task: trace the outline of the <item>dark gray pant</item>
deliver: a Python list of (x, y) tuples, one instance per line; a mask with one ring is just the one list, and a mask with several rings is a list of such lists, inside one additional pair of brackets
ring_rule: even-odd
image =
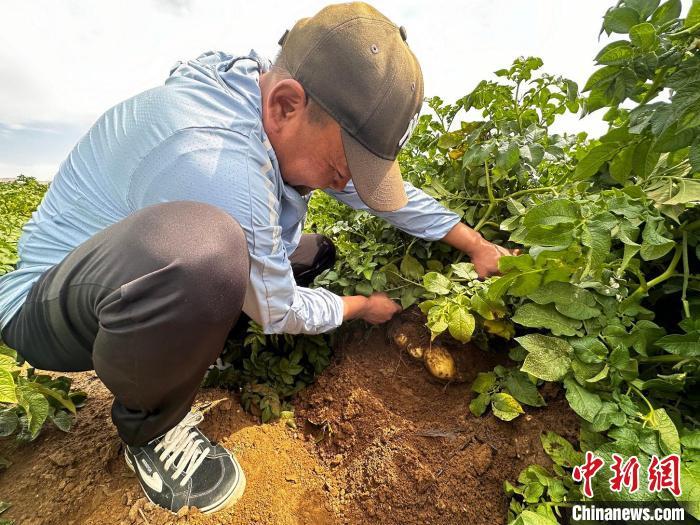
[[(190, 408), (206, 370), (220, 353), (229, 332), (240, 315), (249, 275), (249, 258), (246, 240), (240, 225), (224, 211), (203, 203), (183, 201), (156, 205), (141, 210), (98, 233), (68, 254), (62, 262), (46, 272), (32, 288), (24, 305), (2, 333), (2, 338), (33, 366), (44, 370), (65, 371), (94, 370), (115, 397), (111, 416), (122, 439), (129, 445), (142, 445), (167, 431), (180, 421)], [(297, 273), (309, 278), (333, 264), (335, 250), (329, 240), (317, 235), (304, 235), (297, 251)]]

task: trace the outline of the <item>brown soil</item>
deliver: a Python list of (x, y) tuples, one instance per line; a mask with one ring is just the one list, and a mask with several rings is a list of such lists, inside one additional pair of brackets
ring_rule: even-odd
[(69, 435), (48, 427), (35, 442), (20, 445), (9, 439), (0, 440), (0, 453), (14, 464), (0, 475), (0, 499), (13, 505), (2, 517), (14, 519), (21, 525), (86, 524), (152, 524), (188, 523), (200, 525), (229, 524), (394, 524), (467, 523), (473, 525), (505, 523), (507, 503), (502, 490), (503, 479), (514, 480), (522, 468), (533, 462), (549, 465), (538, 440), (542, 430), (554, 430), (574, 441), (578, 433), (578, 423), (558, 389), (544, 389), (548, 407), (527, 410), (527, 415), (507, 424), (490, 415), (475, 419), (468, 411), (469, 385), (476, 374), (504, 362), (504, 358), (466, 345), (451, 349), (461, 363), (469, 363), (465, 384), (445, 384), (429, 375), (421, 361), (414, 359), (388, 342), (383, 329), (353, 331), (337, 347), (335, 360), (315, 385), (302, 393), (295, 403), (297, 430), (280, 423), (260, 425), (240, 408), (237, 395), (218, 389), (203, 389), (198, 400), (204, 402), (228, 397), (207, 414), (202, 430), (235, 452), (249, 479), (245, 495), (236, 506), (209, 517), (185, 508), (177, 517), (148, 503), (123, 459), (123, 451), (110, 420), (110, 394), (92, 373), (72, 374), (76, 387), (87, 391), (90, 397)]

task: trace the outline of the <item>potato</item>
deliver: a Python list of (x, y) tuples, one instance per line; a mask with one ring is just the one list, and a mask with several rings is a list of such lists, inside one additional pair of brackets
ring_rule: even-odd
[(407, 348), (409, 341), (409, 335), (404, 332), (397, 330), (393, 335), (393, 340), (396, 345), (401, 349)]
[(428, 338), (428, 333), (423, 325), (412, 322), (403, 322), (400, 321), (392, 323), (389, 329), (389, 335), (393, 343), (401, 350), (405, 351), (414, 358), (419, 359), (423, 359), (423, 349), (427, 346)]
[(424, 350), (423, 357), (425, 365), (429, 372), (435, 377), (439, 379), (448, 381), (458, 379), (458, 374), (457, 369), (453, 358), (449, 351), (440, 346), (432, 345)]
[(409, 343), (406, 347), (406, 350), (408, 354), (417, 359), (422, 359), (424, 356), (424, 348), (420, 345), (413, 344)]

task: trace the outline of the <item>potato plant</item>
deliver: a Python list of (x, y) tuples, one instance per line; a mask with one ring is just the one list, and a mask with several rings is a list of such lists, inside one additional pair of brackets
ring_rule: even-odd
[[(399, 159), (406, 179), (441, 202), (492, 242), (521, 249), (523, 254), (501, 258), (501, 275), (480, 281), (468, 259), (448, 246), (412, 238), (369, 214), (352, 210), (319, 192), (311, 199), (306, 230), (331, 236), (337, 246), (338, 261), (314, 282), (346, 296), (384, 291), (406, 308), (416, 305), (422, 311), (431, 336), (471, 342), (490, 352), (505, 346), (514, 365), (480, 373), (472, 385), (475, 395), (464, 411), (478, 417), (489, 411), (507, 422), (546, 404), (538, 389), (545, 382), (560, 383), (570, 407), (582, 420), (577, 446), (551, 432), (542, 435), (543, 448), (553, 461), (551, 469), (531, 465), (503, 488), (510, 499), (509, 522), (524, 525), (559, 523), (562, 508), (584, 498), (570, 473), (588, 450), (610, 461), (613, 453), (638, 456), (645, 469), (653, 456), (680, 455), (682, 494), (611, 492), (603, 476), (596, 481), (595, 498), (607, 501), (623, 500), (652, 501), (677, 499), (695, 518), (700, 518), (700, 153), (700, 1), (692, 0), (683, 19), (681, 0), (621, 0), (604, 14), (602, 31), (617, 38), (595, 56), (598, 68), (581, 89), (571, 80), (543, 72), (540, 58), (522, 56), (452, 104), (433, 96)], [(244, 405), (266, 421), (280, 415), (289, 397), (313, 381), (330, 361), (329, 337), (265, 336), (253, 322), (243, 340), (229, 340), (219, 366), (211, 371), (204, 383), (241, 388)], [(0, 428), (12, 418), (30, 438), (54, 408), (54, 417), (72, 398), (65, 381), (58, 384), (18, 368), (11, 353), (0, 354), (0, 405), (15, 416), (0, 416)], [(0, 242), (0, 274), (15, 264), (18, 229), (39, 201), (42, 189), (24, 177), (13, 185), (0, 185), (3, 230)], [(557, 118), (567, 112), (585, 115), (602, 111), (610, 127), (603, 136), (591, 141), (585, 134), (558, 134), (550, 131)]]
[(292, 396), (313, 382), (318, 375), (329, 365), (331, 353), (331, 336), (325, 335), (310, 336), (274, 335), (265, 335), (257, 323), (250, 321), (244, 338), (238, 334), (229, 338), (216, 366), (209, 370), (203, 382), (203, 386), (219, 386), (234, 389), (241, 389), (244, 408), (256, 415), (264, 422), (279, 418), (282, 412), (291, 408), (287, 402)]
[[(641, 455), (643, 466), (653, 455), (681, 454), (683, 492), (678, 498), (690, 514), (700, 518), (700, 398), (697, 391), (700, 374), (700, 24), (700, 2), (694, 1), (683, 20), (680, 1), (622, 0), (604, 15), (603, 31), (620, 37), (600, 51), (594, 60), (601, 66), (586, 83), (582, 95), (572, 81), (538, 72), (543, 64), (538, 58), (520, 58), (452, 105), (434, 97), (400, 159), (406, 176), (495, 243), (524, 247), (521, 255), (501, 258), (501, 276), (479, 281), (469, 262), (443, 245), (415, 241), (363, 213), (350, 211), (324, 197), (314, 197), (310, 218), (316, 227), (339, 241), (341, 260), (316, 282), (347, 294), (384, 290), (407, 306), (418, 302), (433, 337), (446, 333), (456, 340), (493, 348), (496, 340), (510, 341), (510, 356), (518, 365), (478, 375), (469, 409), (477, 416), (491, 409), (496, 417), (510, 421), (526, 411), (523, 407), (544, 405), (536, 387), (544, 382), (561, 382), (571, 408), (581, 417), (583, 430), (578, 447), (610, 460), (612, 452)], [(581, 458), (568, 442), (549, 434), (542, 439), (555, 464), (553, 473), (536, 466), (523, 471), (518, 485), (506, 484), (506, 492), (512, 496), (510, 519), (517, 523), (556, 523), (565, 502), (583, 498), (571, 477), (572, 457)], [(549, 133), (557, 116), (569, 111), (585, 114), (602, 110), (610, 128), (600, 139)], [(630, 499), (628, 492), (613, 493), (601, 482), (595, 497), (605, 500)], [(483, 120), (456, 120), (463, 110), (480, 112)], [(650, 500), (674, 498), (668, 492), (633, 496)], [(568, 460), (561, 457), (561, 448), (570, 451)]]
[[(53, 377), (43, 374), (37, 374), (33, 369), (22, 365), (15, 351), (0, 343), (0, 437), (15, 435), (19, 440), (29, 441), (36, 438), (46, 421), (50, 421), (61, 430), (68, 431), (73, 423), (77, 408), (84, 403), (86, 396), (85, 392), (71, 391), (71, 380), (66, 377)], [(0, 184), (0, 212), (3, 218), (0, 224), (0, 276), (12, 270), (17, 260), (17, 244), (23, 224), (27, 221), (40, 202), (46, 190), (47, 186), (31, 178), (19, 176), (16, 180)], [(0, 467), (7, 466), (7, 461), (0, 458)]]

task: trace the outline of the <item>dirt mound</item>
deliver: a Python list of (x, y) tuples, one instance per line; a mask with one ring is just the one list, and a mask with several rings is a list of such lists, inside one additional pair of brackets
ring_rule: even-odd
[(0, 499), (13, 505), (2, 517), (16, 520), (17, 525), (140, 524), (160, 525), (182, 523), (209, 525), (229, 523), (243, 524), (322, 525), (335, 523), (328, 489), (334, 486), (333, 478), (326, 480), (326, 471), (304, 447), (304, 436), (289, 429), (283, 423), (261, 425), (241, 408), (237, 397), (224, 390), (208, 389), (202, 391), (197, 401), (202, 403), (223, 398), (231, 398), (219, 404), (208, 413), (201, 428), (209, 436), (235, 452), (247, 476), (248, 488), (238, 505), (212, 516), (205, 516), (195, 510), (184, 510), (177, 516), (156, 507), (146, 500), (133, 474), (124, 463), (122, 446), (110, 419), (111, 396), (94, 374), (72, 374), (76, 387), (88, 391), (90, 398), (69, 435), (49, 428), (33, 443), (22, 445), (6, 440), (0, 441), (0, 455), (11, 459), (13, 465), (0, 476)]
[(503, 357), (467, 346), (450, 349), (469, 365), (464, 371), (467, 383), (446, 385), (431, 377), (422, 364), (388, 342), (384, 329), (354, 332), (337, 348), (335, 360), (314, 386), (306, 390), (295, 403), (298, 431), (283, 424), (260, 425), (240, 408), (237, 395), (218, 389), (204, 389), (197, 398), (200, 403), (229, 397), (208, 413), (202, 428), (209, 436), (235, 451), (248, 477), (248, 488), (237, 506), (212, 516), (204, 516), (194, 509), (175, 516), (146, 502), (133, 474), (125, 465), (121, 444), (110, 421), (111, 396), (92, 373), (72, 374), (76, 387), (87, 391), (90, 397), (70, 434), (47, 428), (34, 443), (19, 445), (8, 439), (0, 440), (0, 453), (14, 464), (0, 475), (0, 500), (12, 502), (12, 508), (2, 515), (23, 525), (118, 524), (285, 524), (469, 523), (473, 525), (504, 523), (507, 505), (502, 492), (503, 478), (514, 479), (522, 468), (533, 462), (549, 464), (538, 443), (541, 430), (554, 430), (572, 439), (578, 434), (577, 422), (558, 389), (545, 396), (550, 406), (528, 410), (528, 415), (506, 424), (490, 416), (475, 419), (468, 410), (470, 380), (478, 373), (503, 362)]
[(504, 478), (514, 480), (522, 469), (532, 463), (551, 464), (542, 449), (538, 435), (544, 430), (553, 430), (573, 440), (578, 435), (578, 422), (559, 390), (544, 392), (549, 406), (539, 409), (528, 409), (528, 414), (510, 423), (500, 421), (491, 414), (475, 419), (466, 406), (472, 397), (469, 386), (477, 373), (508, 362), (502, 357), (465, 344), (450, 349), (460, 362), (467, 383), (445, 385), (430, 376), (421, 362), (387, 344), (382, 331), (374, 330), (366, 339), (359, 330), (337, 351), (337, 362), (320, 379), (317, 385), (303, 393), (296, 405), (297, 417), (309, 422), (306, 430), (318, 437), (317, 453), (335, 473), (342, 493), (333, 501), (336, 514), (343, 523), (468, 523), (473, 525), (505, 523), (507, 507), (502, 488)]

